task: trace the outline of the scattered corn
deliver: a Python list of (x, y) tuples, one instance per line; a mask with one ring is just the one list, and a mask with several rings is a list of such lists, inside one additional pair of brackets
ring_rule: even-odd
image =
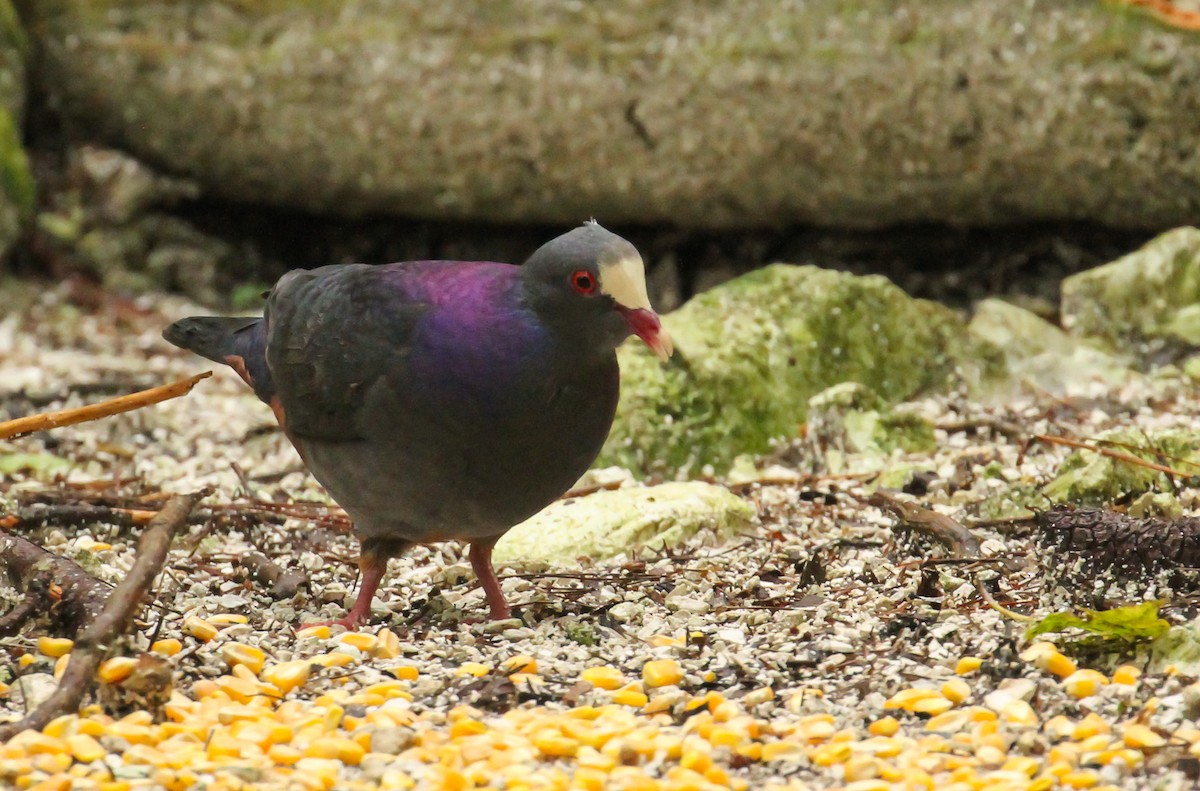
[(622, 673), (614, 668), (606, 666), (599, 666), (586, 669), (580, 674), (580, 678), (598, 688), (606, 690), (614, 690), (625, 684), (626, 680)]
[(971, 656), (964, 656), (957, 661), (955, 669), (956, 674), (962, 676), (968, 675), (978, 671), (982, 665), (982, 658)]
[(678, 684), (682, 681), (683, 675), (682, 670), (677, 662), (671, 659), (651, 660), (643, 665), (642, 676), (645, 685), (652, 688)]
[(262, 671), (266, 656), (262, 649), (236, 642), (231, 642), (221, 645), (221, 655), (230, 666), (241, 665), (245, 666), (256, 676)]
[(196, 616), (188, 616), (183, 620), (182, 628), (185, 633), (205, 642), (209, 641), (216, 637), (218, 632), (217, 628), (211, 623)]
[(1145, 725), (1138, 723), (1134, 723), (1126, 726), (1123, 731), (1122, 738), (1126, 747), (1139, 750), (1159, 748), (1166, 745), (1166, 739)]
[(538, 664), (534, 657), (526, 655), (517, 655), (510, 658), (501, 663), (500, 668), (503, 673), (508, 674), (536, 674), (538, 671)]
[(138, 661), (135, 657), (113, 657), (102, 662), (97, 671), (96, 676), (97, 680), (105, 684), (114, 684), (123, 681), (129, 677), (137, 666)]
[(878, 736), (894, 736), (898, 731), (900, 726), (898, 720), (891, 716), (887, 716), (871, 723), (868, 727), (868, 732), (873, 735)]
[(167, 657), (174, 656), (182, 650), (182, 643), (178, 639), (172, 638), (156, 640), (150, 647), (150, 651)]
[(1129, 665), (1122, 665), (1113, 672), (1112, 683), (1131, 686), (1136, 685), (1141, 675), (1141, 671), (1136, 667)]
[(969, 697), (971, 692), (970, 687), (964, 680), (957, 679), (951, 679), (943, 684), (940, 691), (943, 696), (954, 704), (959, 704), (965, 701)]
[(489, 665), (471, 661), (462, 663), (456, 671), (456, 675), (467, 675), (477, 677), (481, 677), (488, 674), (491, 670)]
[(1076, 671), (1063, 679), (1062, 683), (1068, 694), (1078, 699), (1084, 698), (1098, 693), (1108, 681), (1104, 675), (1094, 670), (1085, 669)]
[(38, 637), (37, 644), (37, 648), (40, 653), (46, 656), (54, 658), (62, 657), (71, 651), (74, 644), (72, 640), (64, 638), (43, 637)]

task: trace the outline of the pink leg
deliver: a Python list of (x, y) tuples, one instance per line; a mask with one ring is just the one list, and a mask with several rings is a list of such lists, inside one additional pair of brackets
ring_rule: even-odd
[(369, 540), (362, 547), (359, 564), (362, 575), (360, 589), (354, 604), (345, 617), (341, 619), (306, 624), (302, 627), (325, 625), (340, 625), (352, 631), (369, 621), (371, 605), (376, 591), (386, 570), (388, 559), (403, 553), (412, 544), (407, 542), (373, 542)]
[(493, 568), (491, 557), (497, 538), (487, 540), (472, 542), (469, 555), (473, 570), (483, 587), (490, 610), (490, 617), (494, 620), (503, 620), (511, 617), (511, 612)]

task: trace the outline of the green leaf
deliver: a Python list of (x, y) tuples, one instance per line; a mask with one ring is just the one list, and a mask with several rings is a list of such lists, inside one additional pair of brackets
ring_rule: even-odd
[(72, 465), (70, 461), (50, 454), (34, 453), (15, 453), (6, 455), (0, 455), (0, 475), (7, 475), (22, 471), (51, 474), (56, 472), (69, 470)]
[(1158, 617), (1159, 610), (1166, 600), (1159, 600), (1103, 611), (1084, 610), (1080, 616), (1067, 611), (1048, 615), (1029, 628), (1026, 633), (1027, 639), (1049, 632), (1064, 632), (1070, 629), (1078, 629), (1106, 638), (1130, 643), (1155, 639), (1168, 631), (1170, 623)]

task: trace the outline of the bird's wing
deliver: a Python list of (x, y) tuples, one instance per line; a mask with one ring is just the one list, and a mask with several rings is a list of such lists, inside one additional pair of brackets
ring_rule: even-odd
[(267, 361), (286, 421), (286, 429), (295, 436), (333, 441), (354, 441), (364, 438), (358, 419), (365, 395), (384, 375), (402, 379), (414, 327), (430, 306), (405, 294), (403, 273), (394, 266), (380, 267), (357, 264), (292, 271), (280, 279), (268, 297), (266, 310), (267, 330)]

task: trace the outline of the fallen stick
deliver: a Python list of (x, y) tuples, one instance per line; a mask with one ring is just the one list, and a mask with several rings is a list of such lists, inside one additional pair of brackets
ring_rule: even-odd
[(192, 377), (161, 386), (81, 407), (32, 415), (0, 423), (0, 441), (44, 430), (95, 420), (140, 408), (187, 394), (201, 380), (212, 376), (211, 370)]
[[(24, 538), (6, 531), (0, 531), (0, 563), (16, 590), (30, 590), (39, 576), (48, 576), (47, 582), (61, 589), (62, 618), (82, 629), (97, 617), (112, 589), (73, 561), (49, 552)], [(55, 603), (48, 597), (38, 602), (43, 610), (48, 610)]]
[(913, 503), (897, 499), (880, 491), (873, 494), (867, 502), (890, 513), (906, 526), (941, 543), (949, 549), (955, 558), (979, 558), (981, 549), (980, 543), (970, 531), (951, 517)]
[(173, 496), (147, 527), (141, 538), (134, 565), (108, 598), (102, 610), (77, 639), (66, 669), (56, 690), (36, 709), (20, 721), (0, 726), (0, 744), (26, 729), (40, 730), (60, 714), (77, 711), (87, 688), (93, 681), (97, 667), (108, 652), (113, 642), (126, 633), (146, 592), (152, 589), (154, 580), (161, 570), (175, 534), (187, 524), (188, 515), (198, 501), (209, 494), (209, 489), (194, 493)]

